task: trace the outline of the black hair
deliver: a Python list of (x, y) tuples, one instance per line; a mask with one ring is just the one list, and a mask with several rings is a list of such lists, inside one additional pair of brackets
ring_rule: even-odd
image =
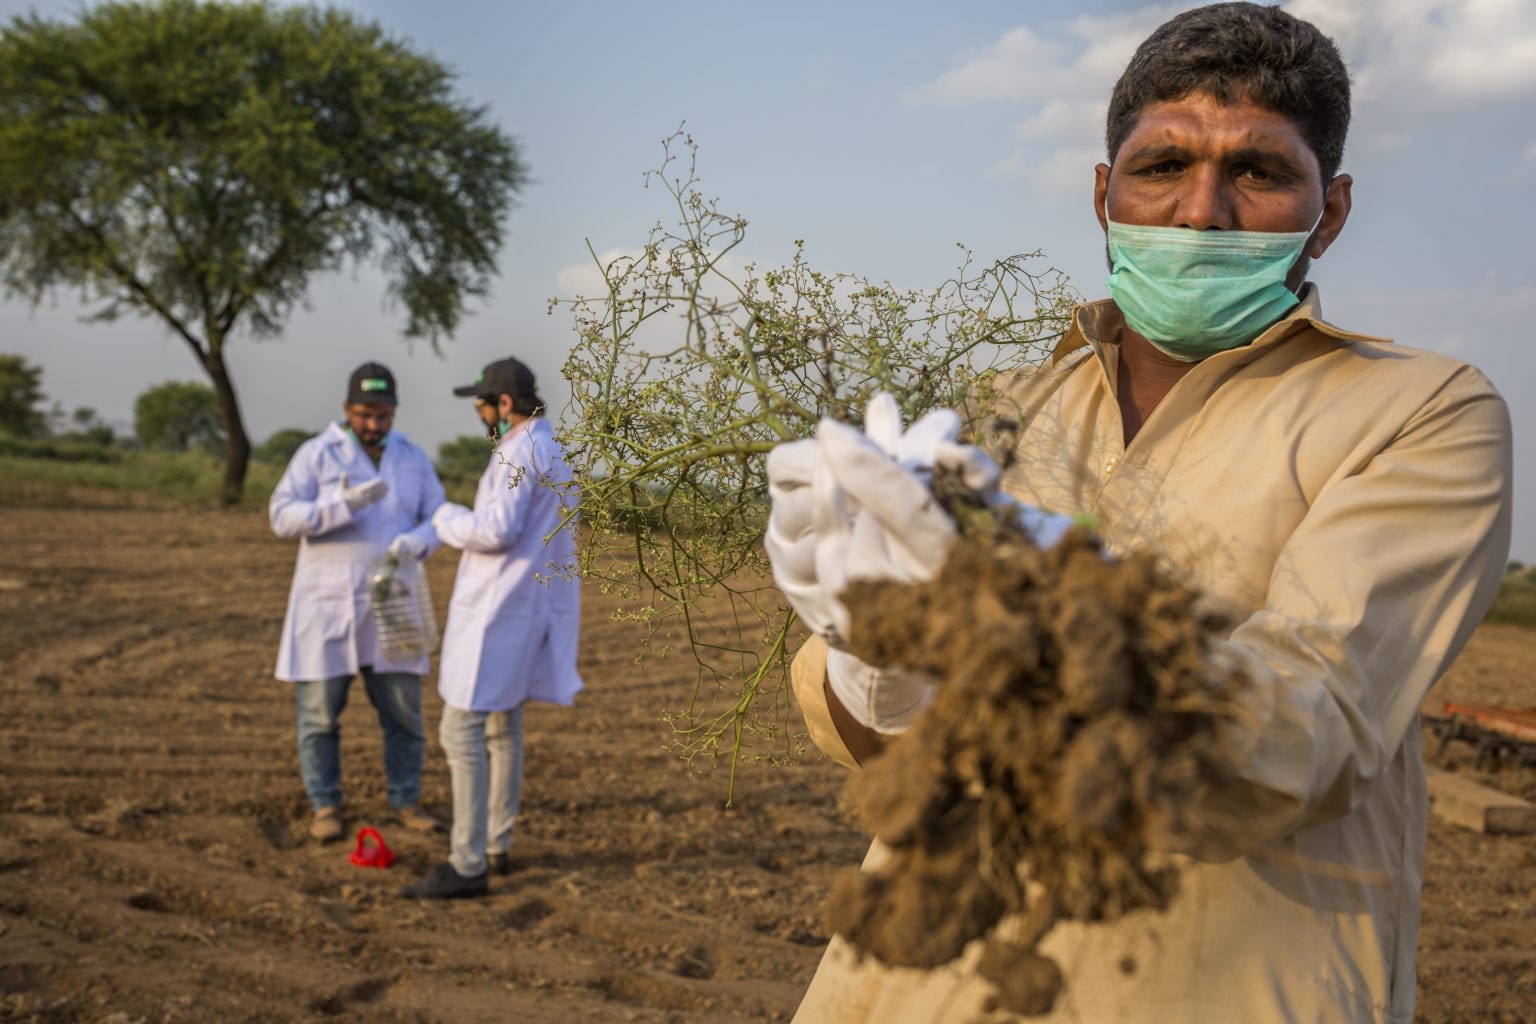
[(521, 395), (509, 395), (513, 413), (518, 415), (531, 417), (544, 415), (546, 410), (545, 402), (535, 394), (523, 394)]
[(1350, 116), (1350, 89), (1348, 73), (1336, 45), (1316, 27), (1275, 7), (1245, 2), (1216, 3), (1181, 13), (1159, 27), (1141, 44), (1112, 90), (1106, 125), (1107, 156), (1111, 164), (1147, 106), (1204, 91), (1223, 103), (1247, 101), (1291, 119), (1318, 160), (1325, 187), (1341, 165)]

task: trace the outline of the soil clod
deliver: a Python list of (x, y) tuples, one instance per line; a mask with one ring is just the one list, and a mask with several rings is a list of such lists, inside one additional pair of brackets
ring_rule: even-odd
[[(1157, 837), (1195, 833), (1199, 792), (1232, 770), (1223, 724), (1235, 717), (1239, 679), (1212, 669), (1207, 653), (1215, 625), (1199, 613), (1196, 593), (1172, 580), (1148, 557), (1108, 558), (1087, 530), (1075, 530), (1049, 551), (969, 507), (957, 516), (963, 535), (932, 582), (914, 585), (859, 580), (843, 594), (853, 616), (849, 651), (870, 664), (923, 669), (940, 681), (930, 709), (850, 782), (850, 794), (862, 820), (889, 852), (884, 862), (841, 878), (829, 903), (828, 924), (861, 951), (890, 966), (929, 968), (953, 961), (972, 941), (985, 940), (978, 972), (996, 985), (995, 1006), (1024, 1016), (1047, 1013), (1063, 985), (1060, 970), (1033, 947), (1055, 918), (1103, 922), (1143, 908), (1163, 909), (1178, 889), (1178, 873), (1156, 850)], [(1004, 915), (1027, 913), (1038, 923), (1024, 943), (999, 941), (993, 931)]]

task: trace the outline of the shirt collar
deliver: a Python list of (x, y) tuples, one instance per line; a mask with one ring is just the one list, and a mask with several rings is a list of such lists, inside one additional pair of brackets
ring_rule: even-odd
[[(1118, 347), (1125, 320), (1111, 298), (1081, 304), (1074, 309), (1070, 327), (1052, 351), (1049, 361), (1052, 366), (1057, 365), (1068, 355), (1085, 346), (1091, 348), (1103, 360), (1107, 348)], [(1379, 343), (1390, 343), (1391, 339), (1345, 330), (1323, 320), (1319, 287), (1308, 281), (1300, 293), (1298, 305), (1248, 345), (1232, 351), (1250, 353), (1273, 345), (1308, 327), (1339, 340)], [(1224, 353), (1208, 358), (1219, 358)]]
[(547, 423), (544, 416), (532, 416), (513, 426), (497, 439), (495, 447), (499, 447), (503, 444), (522, 434), (540, 435), (549, 433), (552, 429)]

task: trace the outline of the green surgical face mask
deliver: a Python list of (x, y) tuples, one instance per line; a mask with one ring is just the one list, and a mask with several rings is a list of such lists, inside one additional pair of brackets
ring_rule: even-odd
[(1196, 362), (1216, 353), (1247, 345), (1299, 303), (1284, 281), (1316, 226), (1307, 231), (1272, 233), (1125, 225), (1110, 221), (1106, 235), (1112, 268), (1107, 287), (1129, 326), (1165, 354), (1184, 362)]

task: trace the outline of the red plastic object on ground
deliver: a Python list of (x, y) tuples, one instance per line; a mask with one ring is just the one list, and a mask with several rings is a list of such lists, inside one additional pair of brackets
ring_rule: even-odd
[(395, 862), (395, 856), (376, 829), (368, 826), (359, 830), (355, 848), (350, 857), (351, 864), (364, 867), (388, 868)]

